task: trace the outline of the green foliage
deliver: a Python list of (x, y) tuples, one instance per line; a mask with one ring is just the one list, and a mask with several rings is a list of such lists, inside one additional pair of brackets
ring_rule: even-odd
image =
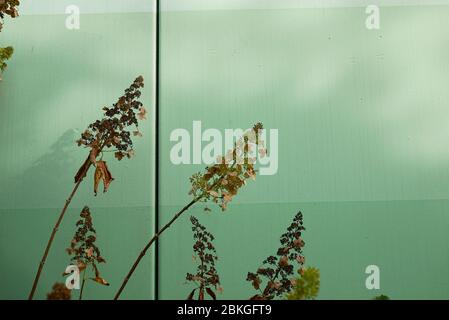
[(319, 290), (320, 286), (320, 273), (318, 268), (312, 267), (303, 268), (301, 274), (296, 281), (295, 285), (291, 293), (287, 295), (287, 300), (311, 300), (315, 299), (318, 295)]
[(390, 300), (390, 298), (386, 295), (382, 295), (384, 294), (377, 296), (372, 299), (374, 300)]
[(12, 47), (7, 47), (5, 48), (0, 48), (0, 70), (3, 71), (7, 67), (6, 60), (10, 59), (14, 51)]

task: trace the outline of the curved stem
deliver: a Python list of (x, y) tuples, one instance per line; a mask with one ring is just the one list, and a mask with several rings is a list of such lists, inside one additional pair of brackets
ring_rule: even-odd
[(132, 267), (123, 281), (120, 288), (113, 299), (117, 301), (121, 294), (134, 272), (141, 260), (145, 255), (148, 250), (158, 237), (160, 237), (163, 232), (167, 229), (186, 211), (193, 205), (201, 199), (201, 197), (193, 200), (179, 211), (172, 219), (153, 236), (144, 248), (140, 253), (138, 257), (134, 263)]
[(61, 222), (65, 214), (67, 209), (80, 185), (88, 171), (91, 165), (91, 163), (88, 156), (87, 160), (90, 163), (87, 165), (81, 178), (75, 185), (73, 189), (65, 203), (55, 224), (47, 244), (46, 248), (39, 264), (38, 270), (34, 280), (33, 285), (28, 297), (29, 301), (33, 299), (37, 286), (50, 249)]
[[(57, 220), (53, 229), (42, 258), (41, 259), (36, 276), (35, 277), (32, 288), (29, 295), (28, 300), (32, 300), (34, 296), (40, 277), (42, 270), (47, 258), (50, 249), (57, 231), (69, 205), (71, 202), (79, 186), (84, 179), (92, 164), (90, 156), (90, 152), (82, 167), (85, 169), (81, 173), (78, 180), (75, 185), (71, 193), (65, 203)], [(99, 141), (103, 141), (99, 149), (98, 148), (98, 153), (101, 153), (106, 145), (108, 136), (106, 133)]]
[(84, 270), (83, 273), (83, 278), (81, 287), (79, 295), (79, 299), (77, 300), (82, 300), (83, 292), (85, 286), (86, 278), (86, 270)]
[[(118, 300), (121, 294), (138, 265), (148, 250), (155, 241), (160, 237), (162, 233), (172, 225), (179, 217), (193, 205), (205, 197), (205, 192), (195, 198), (188, 204), (182, 208), (179, 212), (175, 214), (173, 218), (156, 233), (150, 240), (144, 248), (140, 253), (127, 275), (123, 281), (119, 289), (114, 298), (114, 300)], [(208, 190), (211, 190), (221, 182), (226, 175), (221, 175), (211, 186)], [(231, 167), (232, 169), (236, 163), (234, 162)]]

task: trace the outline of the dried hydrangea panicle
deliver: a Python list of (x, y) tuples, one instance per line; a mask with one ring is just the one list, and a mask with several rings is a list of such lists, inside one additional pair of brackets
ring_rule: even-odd
[(191, 215), (190, 219), (192, 224), (192, 230), (194, 234), (194, 238), (195, 242), (193, 246), (194, 256), (194, 260), (198, 262), (198, 265), (196, 274), (187, 273), (186, 278), (187, 281), (195, 283), (196, 287), (191, 292), (188, 296), (188, 300), (192, 300), (196, 291), (198, 290), (198, 300), (204, 300), (205, 292), (214, 300), (216, 300), (216, 292), (220, 292), (223, 290), (220, 286), (220, 279), (215, 266), (216, 261), (218, 258), (216, 254), (216, 250), (213, 244), (214, 237), (211, 233), (207, 231), (205, 227), (199, 223), (198, 219)]
[(17, 8), (20, 4), (20, 0), (0, 0), (0, 31), (2, 30), (3, 26), (3, 21), (5, 17), (6, 16), (10, 16), (11, 18), (15, 18), (19, 16), (19, 14)]
[(244, 133), (234, 144), (234, 148), (228, 151), (224, 157), (219, 157), (214, 165), (207, 167), (205, 173), (197, 173), (191, 176), (190, 180), (192, 187), (189, 194), (200, 201), (204, 202), (211, 201), (218, 204), (223, 211), (226, 209), (229, 203), (237, 194), (240, 188), (246, 184), (246, 180), (250, 179), (254, 180), (256, 178), (255, 161), (252, 151), (257, 150), (261, 153), (265, 149), (260, 148), (262, 141), (260, 138), (262, 133), (263, 127), (262, 123), (256, 123), (252, 128)]
[(47, 300), (70, 300), (71, 298), (71, 290), (66, 287), (64, 283), (55, 283), (52, 288), (51, 292), (47, 294)]
[(105, 285), (109, 285), (109, 283), (101, 277), (98, 268), (98, 264), (107, 262), (102, 256), (99, 248), (96, 244), (97, 236), (94, 228), (91, 214), (89, 209), (86, 205), (80, 213), (81, 220), (80, 218), (76, 223), (77, 229), (73, 238), (70, 244), (70, 247), (66, 249), (68, 254), (71, 256), (71, 260), (76, 264), (81, 272), (85, 271), (91, 266), (93, 270), (96, 278), (89, 278), (96, 282)]
[(98, 182), (103, 181), (104, 187), (104, 192), (106, 192), (110, 183), (113, 179), (105, 161), (101, 160), (97, 161), (97, 157), (106, 149), (114, 148), (113, 151), (116, 159), (121, 160), (125, 157), (130, 158), (135, 154), (133, 147), (133, 143), (132, 136), (142, 137), (142, 133), (139, 130), (139, 120), (145, 120), (147, 111), (139, 100), (141, 96), (140, 88), (144, 88), (144, 80), (142, 76), (138, 76), (134, 81), (129, 88), (126, 89), (124, 95), (119, 98), (112, 106), (103, 108), (104, 113), (103, 118), (92, 123), (88, 127), (81, 135), (81, 137), (77, 142), (78, 145), (87, 147), (91, 149), (89, 155), (75, 176), (75, 183), (84, 178), (90, 165), (96, 166), (96, 172), (94, 176), (94, 192), (97, 193)]
[[(305, 244), (301, 237), (302, 233), (305, 229), (303, 225), (303, 215), (299, 211), (295, 216), (292, 222), (285, 233), (281, 235), (280, 239), (281, 247), (278, 248), (276, 255), (270, 256), (262, 262), (263, 264), (255, 273), (249, 272), (246, 280), (251, 282), (254, 289), (259, 291), (260, 293), (253, 296), (251, 299), (258, 300), (270, 300), (276, 297), (281, 297), (288, 293), (293, 289), (295, 281), (293, 277), (296, 265), (300, 265), (299, 271), (305, 263), (305, 259), (302, 253), (302, 249)], [(263, 281), (262, 278), (268, 282), (263, 290), (261, 286)]]
[(244, 160), (250, 158), (250, 148), (245, 146), (252, 142), (255, 150), (260, 150), (263, 142), (260, 138), (263, 128), (262, 123), (256, 123), (253, 128), (247, 131), (235, 144), (234, 148), (229, 153), (233, 155), (230, 162), (226, 161), (225, 157), (221, 157), (217, 164), (206, 168), (206, 173), (195, 173), (190, 179), (192, 187), (188, 194), (193, 195), (193, 199), (181, 209), (163, 226), (158, 230), (144, 247), (128, 272), (114, 298), (114, 301), (118, 299), (146, 253), (160, 236), (184, 213), (198, 202), (206, 202), (210, 200), (220, 205), (221, 209), (225, 210), (228, 204), (237, 193), (240, 188), (245, 185), (248, 178), (255, 178), (256, 174), (253, 162)]
[[(17, 6), (20, 4), (19, 0), (0, 0), (0, 31), (2, 31), (3, 25), (3, 20), (6, 15), (15, 18), (18, 16)], [(7, 65), (6, 61), (12, 57), (14, 51), (13, 47), (9, 46), (8, 47), (0, 48), (0, 72), (2, 72), (6, 69)], [(0, 75), (0, 82), (2, 79)]]
[(13, 18), (18, 17), (18, 12), (17, 8), (20, 4), (20, 0), (0, 0), (0, 19), (4, 19), (5, 15), (7, 15)]
[[(97, 182), (103, 181), (105, 192), (107, 190), (113, 178), (105, 163), (102, 159), (104, 149), (116, 148), (116, 150), (106, 150), (115, 152), (115, 157), (120, 160), (125, 156), (129, 158), (134, 156), (133, 143), (129, 129), (134, 129), (133, 136), (141, 136), (138, 126), (138, 119), (144, 119), (146, 111), (142, 104), (139, 100), (141, 96), (140, 89), (144, 87), (144, 80), (142, 76), (138, 76), (134, 81), (125, 91), (124, 95), (119, 98), (117, 102), (110, 107), (103, 107), (104, 114), (103, 118), (94, 122), (81, 134), (81, 138), (77, 141), (78, 145), (90, 148), (89, 154), (75, 176), (75, 184), (60, 213), (51, 233), (39, 265), (28, 299), (32, 300), (36, 291), (41, 274), (56, 234), (68, 208), (80, 185), (91, 166), (96, 166), (99, 171), (94, 176), (94, 187), (98, 187)], [(99, 155), (101, 155), (100, 160), (96, 161)]]

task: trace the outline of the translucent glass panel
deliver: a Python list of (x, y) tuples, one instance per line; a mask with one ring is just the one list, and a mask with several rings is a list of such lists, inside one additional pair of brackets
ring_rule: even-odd
[[(267, 256), (276, 252), (279, 237), (299, 209), (304, 213), (306, 265), (319, 267), (321, 274), (320, 299), (369, 299), (383, 293), (395, 299), (417, 298), (432, 299), (449, 298), (449, 279), (444, 276), (449, 265), (448, 236), (446, 228), (449, 222), (449, 175), (448, 112), (449, 48), (446, 43), (449, 27), (447, 2), (401, 1), (380, 2), (380, 29), (370, 28), (370, 13), (365, 12), (368, 1), (181, 1), (167, 0), (161, 16), (160, 80), (161, 140), (161, 221), (166, 221), (190, 199), (188, 178), (206, 165), (174, 165), (170, 158), (170, 152), (175, 143), (168, 140), (174, 129), (183, 128), (193, 134), (192, 120), (200, 120), (203, 129), (247, 128), (261, 120), (267, 129), (279, 129), (278, 151), (279, 165), (276, 175), (259, 177), (244, 188), (222, 214), (216, 205), (211, 213), (205, 213), (200, 205), (190, 210), (216, 237), (218, 268), (224, 290), (220, 298), (246, 299), (256, 293), (245, 279), (248, 271), (254, 272)], [(186, 298), (192, 287), (184, 281), (186, 272), (195, 272), (196, 263), (191, 261), (193, 240), (187, 212), (160, 241), (160, 293), (162, 298)], [(373, 264), (380, 268), (380, 290), (367, 290), (365, 268)]]
[[(2, 136), (0, 166), (0, 299), (23, 299), (27, 297), (40, 259), (55, 221), (73, 186), (74, 175), (86, 157), (88, 150), (76, 146), (76, 141), (89, 124), (101, 116), (101, 108), (115, 102), (139, 74), (146, 79), (142, 100), (149, 111), (153, 112), (154, 32), (153, 1), (99, 1), (62, 1), (40, 0), (36, 1), (23, 1), (19, 9), (21, 16), (15, 20), (7, 19), (0, 35), (0, 45), (14, 45), (15, 52), (0, 84), (0, 131)], [(153, 194), (154, 144), (152, 116), (140, 126), (144, 137), (135, 140), (136, 155), (132, 160), (115, 161), (112, 152), (104, 155), (115, 179), (107, 193), (93, 197), (93, 169), (82, 184), (72, 203), (57, 235), (38, 287), (37, 298), (44, 298), (54, 282), (64, 282), (62, 275), (70, 260), (64, 249), (69, 247), (81, 209), (85, 204), (91, 207), (100, 247), (107, 263), (101, 267), (103, 277), (111, 283), (111, 287), (89, 284), (83, 296), (87, 299), (111, 299), (143, 244), (153, 229)], [(153, 257), (147, 256), (122, 298), (148, 299), (153, 297)], [(79, 9), (80, 29), (73, 29), (73, 6)], [(72, 9), (65, 13), (70, 4)]]

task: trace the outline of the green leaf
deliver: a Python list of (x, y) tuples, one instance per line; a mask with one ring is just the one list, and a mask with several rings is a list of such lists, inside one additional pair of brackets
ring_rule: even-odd
[(318, 295), (319, 290), (320, 286), (320, 273), (318, 269), (313, 267), (303, 268), (303, 274), (297, 279), (293, 290), (287, 297), (288, 300), (311, 300), (315, 299)]

